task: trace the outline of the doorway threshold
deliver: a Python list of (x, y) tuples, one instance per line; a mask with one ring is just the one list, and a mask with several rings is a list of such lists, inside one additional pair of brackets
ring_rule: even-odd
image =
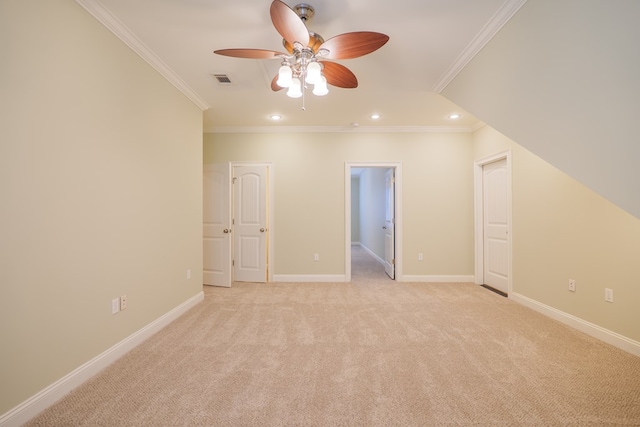
[(508, 294), (504, 292), (494, 288), (488, 285), (484, 284), (480, 285), (480, 286), (493, 292), (497, 294), (506, 298), (507, 296), (508, 298)]

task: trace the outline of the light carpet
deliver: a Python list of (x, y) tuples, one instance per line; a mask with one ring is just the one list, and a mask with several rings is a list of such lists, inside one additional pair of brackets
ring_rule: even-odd
[(204, 287), (206, 300), (31, 421), (30, 426), (471, 426), (571, 426), (640, 425), (640, 359), (561, 324), (476, 285), (456, 283), (399, 283), (386, 278), (380, 265), (359, 248), (354, 248), (353, 283), (234, 283), (232, 288)]

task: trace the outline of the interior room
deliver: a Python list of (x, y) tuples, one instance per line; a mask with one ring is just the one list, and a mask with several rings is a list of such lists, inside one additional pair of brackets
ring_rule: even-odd
[[(3, 0), (0, 4), (1, 95), (0, 190), (3, 200), (0, 228), (0, 426), (37, 425), (384, 425), (471, 424), (473, 419), (516, 425), (636, 425), (640, 423), (640, 174), (636, 122), (640, 67), (640, 2), (633, 0), (482, 0), (373, 2), (326, 0), (295, 9), (297, 2), (193, 0)], [(289, 25), (323, 34), (311, 62), (320, 62), (329, 93), (317, 95), (303, 82), (299, 99), (277, 84), (282, 65), (296, 56), (286, 46)], [(367, 293), (352, 265), (352, 246), (362, 247), (386, 273)], [(242, 235), (242, 194), (263, 196), (255, 229)], [(372, 50), (355, 59), (334, 54), (355, 39)], [(496, 386), (481, 403), (473, 394), (489, 383)], [(236, 326), (247, 334), (235, 335), (219, 325)], [(480, 287), (488, 283), (507, 297)], [(191, 387), (200, 376), (211, 382)], [(497, 364), (491, 353), (509, 358)], [(263, 354), (250, 341), (265, 344)]]

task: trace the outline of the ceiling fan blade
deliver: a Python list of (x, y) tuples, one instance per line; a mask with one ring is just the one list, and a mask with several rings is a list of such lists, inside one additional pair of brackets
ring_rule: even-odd
[(271, 89), (276, 92), (283, 89), (283, 87), (279, 86), (277, 83), (279, 76), (277, 73), (276, 76), (272, 79), (271, 84)]
[(275, 51), (259, 49), (253, 49), (240, 48), (236, 49), (223, 49), (214, 51), (215, 54), (223, 55), (225, 56), (241, 58), (258, 59), (272, 59), (277, 58), (281, 55), (287, 56), (287, 54)]
[(305, 46), (309, 43), (309, 33), (304, 23), (296, 13), (288, 6), (280, 0), (274, 0), (271, 5), (270, 9), (270, 13), (273, 24), (278, 32), (286, 41), (292, 45), (296, 42), (298, 42)]
[(324, 67), (322, 73), (327, 80), (327, 83), (334, 86), (344, 88), (355, 88), (359, 85), (356, 76), (346, 67), (338, 63), (327, 61), (321, 61)]
[(330, 38), (321, 45), (320, 49), (326, 49), (330, 52), (322, 56), (331, 59), (349, 59), (359, 57), (373, 52), (383, 46), (389, 39), (387, 35), (375, 32), (353, 32), (346, 33)]

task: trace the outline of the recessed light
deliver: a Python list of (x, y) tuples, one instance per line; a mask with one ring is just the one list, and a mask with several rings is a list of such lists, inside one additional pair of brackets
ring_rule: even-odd
[(282, 118), (282, 116), (277, 114), (273, 114), (269, 116), (270, 119), (275, 121), (283, 119)]
[(370, 118), (376, 120), (379, 119), (381, 116), (378, 114), (373, 114), (369, 117), (372, 117)]
[(460, 118), (460, 114), (456, 113), (454, 113), (447, 116), (451, 119), (456, 119)]

